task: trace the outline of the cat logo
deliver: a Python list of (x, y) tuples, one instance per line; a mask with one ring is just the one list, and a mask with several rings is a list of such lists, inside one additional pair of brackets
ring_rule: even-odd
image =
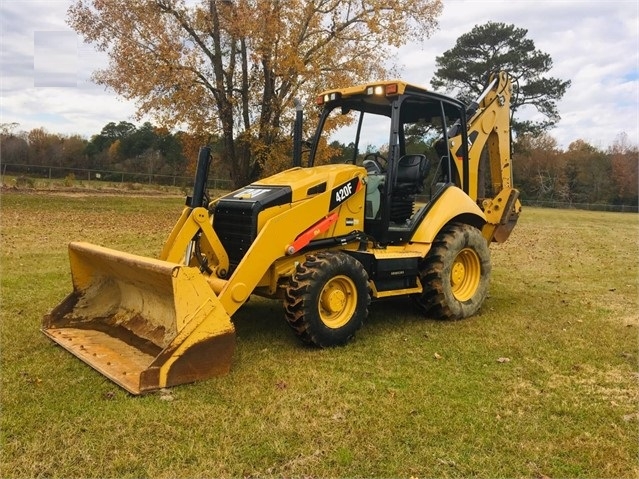
[(239, 192), (234, 195), (233, 198), (244, 199), (253, 199), (257, 197), (270, 191), (270, 189), (263, 189), (247, 188)]

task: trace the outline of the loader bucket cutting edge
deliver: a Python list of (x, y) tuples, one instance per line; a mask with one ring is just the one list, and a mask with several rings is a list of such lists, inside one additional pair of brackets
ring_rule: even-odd
[(198, 269), (164, 261), (129, 254), (85, 243), (71, 243), (68, 250), (74, 291), (43, 318), (42, 330), (45, 335), (131, 393), (136, 394), (225, 374), (229, 371), (235, 344), (235, 330), (228, 314)]

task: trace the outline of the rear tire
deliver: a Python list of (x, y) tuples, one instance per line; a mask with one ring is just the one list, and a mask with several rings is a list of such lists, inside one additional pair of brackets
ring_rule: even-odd
[(298, 265), (285, 292), (285, 316), (288, 323), (303, 342), (320, 347), (329, 347), (342, 345), (351, 340), (367, 316), (370, 299), (367, 273), (357, 260), (345, 253), (339, 252), (321, 252), (307, 257), (305, 262)]
[(445, 227), (437, 236), (430, 251), (420, 266), (420, 278), (424, 289), (423, 293), (415, 296), (416, 301), (426, 314), (441, 319), (462, 319), (477, 314), (487, 295), (491, 268), (490, 253), (487, 242), (478, 229), (466, 224), (454, 223)]

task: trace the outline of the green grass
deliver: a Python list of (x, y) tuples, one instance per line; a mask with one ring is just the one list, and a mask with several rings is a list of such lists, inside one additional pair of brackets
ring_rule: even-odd
[(7, 193), (1, 197), (1, 384), (2, 416), (0, 477), (561, 477), (638, 477), (637, 426), (638, 224), (636, 215), (527, 208), (508, 243), (494, 246), (491, 292), (479, 316), (460, 322), (441, 322), (422, 318), (405, 298), (371, 304), (369, 319), (352, 343), (342, 348), (321, 351), (302, 346), (285, 323), (280, 303), (254, 298), (235, 315), (238, 339), (232, 370), (228, 376), (135, 398), (45, 338), (39, 331), (41, 317), (71, 290), (66, 245), (70, 240), (84, 240), (134, 253), (156, 256), (181, 209), (182, 198), (141, 198)]
[(3, 187), (24, 192), (28, 191), (67, 193), (71, 192), (104, 193), (115, 193), (124, 194), (128, 193), (149, 194), (183, 195), (191, 191), (191, 187), (185, 188), (180, 186), (162, 185), (151, 183), (137, 183), (117, 181), (106, 181), (86, 178), (81, 176), (69, 175), (64, 178), (42, 178), (26, 176), (2, 175), (0, 179), (0, 183)]

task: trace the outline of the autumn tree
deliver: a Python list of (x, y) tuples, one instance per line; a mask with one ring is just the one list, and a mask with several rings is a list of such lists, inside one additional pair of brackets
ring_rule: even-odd
[(562, 155), (562, 159), (565, 164), (564, 168), (565, 180), (574, 200), (581, 203), (600, 203), (605, 204), (609, 203), (612, 196), (612, 181), (610, 157), (606, 153), (583, 140), (576, 140), (570, 144), (568, 148)]
[(222, 164), (220, 158), (220, 153), (223, 149), (223, 143), (219, 137), (206, 134), (193, 134), (192, 132), (178, 131), (175, 136), (181, 147), (182, 154), (186, 161), (185, 170), (188, 174), (194, 174), (200, 147), (207, 144), (212, 146), (212, 155), (213, 159), (211, 165), (211, 169), (218, 178), (226, 178), (230, 177), (229, 169), (227, 164)]
[(86, 156), (85, 152), (88, 141), (79, 135), (75, 134), (75, 135), (62, 136), (60, 146), (60, 164), (65, 167), (78, 168), (82, 168), (86, 167)]
[(2, 122), (4, 123), (0, 123), (0, 138), (4, 139), (5, 138), (14, 135), (14, 131), (16, 130), (19, 125), (19, 123), (15, 122)]
[(632, 204), (637, 205), (639, 196), (639, 148), (635, 145), (630, 145), (627, 134), (621, 133), (615, 140), (609, 151), (611, 163), (612, 177), (612, 181), (615, 186), (615, 195), (614, 202), (621, 204)]
[(17, 122), (10, 122), (6, 123), (0, 123), (0, 163), (24, 164), (28, 162), (29, 154), (29, 146), (27, 141), (25, 132), (15, 132), (19, 125)]
[(34, 128), (27, 133), (27, 141), (29, 145), (29, 162), (34, 165), (61, 166), (59, 154), (61, 139), (59, 135), (48, 132), (45, 128)]
[(89, 167), (94, 168), (110, 168), (120, 160), (122, 156), (120, 152), (121, 148), (121, 141), (136, 130), (136, 126), (129, 122), (123, 120), (118, 123), (112, 122), (107, 123), (97, 135), (93, 135), (87, 147), (87, 154), (90, 160)]
[(263, 173), (289, 164), (290, 137), (294, 98), (301, 98), (309, 111), (315, 94), (328, 87), (339, 87), (386, 76), (391, 48), (429, 37), (437, 26), (436, 20), (442, 9), (442, 0), (405, 0), (401, 5), (383, 0), (190, 0), (77, 0), (68, 12), (69, 24), (89, 42), (109, 54), (110, 66), (95, 73), (94, 80), (128, 99), (136, 100), (140, 115), (149, 114), (166, 127), (185, 125), (196, 135), (216, 134), (224, 141), (220, 159), (228, 166), (235, 185), (243, 184)]
[(524, 134), (519, 139), (516, 152), (518, 160), (517, 166), (514, 170), (514, 182), (520, 190), (523, 198), (539, 200), (566, 200), (566, 193), (563, 182), (563, 166), (560, 160), (560, 152), (556, 140), (547, 134), (536, 135)]
[(106, 157), (110, 165), (114, 165), (119, 163), (122, 159), (121, 150), (121, 140), (117, 139), (109, 145), (106, 151)]
[[(537, 49), (533, 41), (527, 37), (528, 30), (503, 23), (489, 22), (483, 25), (477, 25), (469, 32), (460, 36), (453, 47), (436, 58), (437, 69), (431, 82), (433, 88), (441, 88), (457, 94), (468, 102), (478, 97), (481, 93), (491, 72), (502, 70), (508, 71), (513, 79), (513, 95), (511, 101), (513, 131), (519, 134), (530, 132), (537, 134), (550, 129), (560, 120), (557, 104), (571, 84), (570, 80), (563, 80), (546, 75), (554, 65), (551, 56)], [(515, 113), (524, 111), (525, 107), (532, 107), (546, 119), (539, 121), (525, 120), (515, 117)]]

